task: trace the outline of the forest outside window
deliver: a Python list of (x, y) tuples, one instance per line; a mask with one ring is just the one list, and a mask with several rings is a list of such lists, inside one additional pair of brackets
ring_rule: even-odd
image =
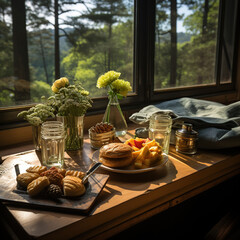
[(90, 0), (84, 1), (72, 0), (74, 1), (50, 0), (45, 1), (39, 0), (15, 0), (9, 1), (5, 0), (0, 3), (0, 12), (1, 36), (0, 49), (1, 53), (0, 62), (0, 85), (1, 89), (0, 98), (0, 107), (6, 107), (23, 104), (36, 103), (41, 101), (41, 96), (49, 96), (51, 93), (51, 86), (54, 81), (60, 77), (65, 76), (71, 81), (73, 80), (81, 81), (84, 88), (90, 91), (91, 97), (97, 97), (106, 96), (106, 93), (96, 87), (96, 83), (99, 76), (109, 70), (115, 70), (121, 72), (121, 78), (128, 80), (133, 84), (133, 45), (134, 33), (133, 29), (134, 13), (134, 0)]
[[(109, 70), (115, 70), (121, 72), (121, 78), (129, 81), (133, 87), (133, 91), (130, 96), (122, 100), (122, 105), (142, 104), (185, 96), (194, 96), (222, 92), (235, 89), (236, 51), (236, 38), (239, 4), (237, 0), (105, 0), (73, 0), (69, 1), (59, 0), (1, 0), (0, 6), (0, 116), (4, 110), (14, 109), (41, 101), (41, 96), (49, 96), (51, 92), (51, 86), (54, 80), (63, 76), (80, 81), (94, 99), (93, 110), (105, 110), (107, 101), (106, 93), (96, 87), (96, 82), (99, 76)], [(16, 112), (10, 116), (8, 113), (0, 118), (0, 122), (16, 121)]]
[(152, 71), (154, 74), (150, 77), (154, 78), (152, 91), (153, 93), (151, 99), (156, 100), (163, 97), (164, 90), (169, 95), (170, 91), (173, 97), (191, 95), (195, 96), (234, 89), (234, 58), (236, 23), (236, 18), (238, 6), (237, 1), (232, 0), (228, 1), (214, 0), (173, 0), (169, 1), (161, 0), (156, 0), (155, 28), (154, 49), (154, 62)]

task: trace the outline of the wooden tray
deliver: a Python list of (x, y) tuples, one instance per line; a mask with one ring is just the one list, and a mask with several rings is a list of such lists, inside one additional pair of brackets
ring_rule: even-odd
[(2, 170), (2, 174), (0, 174), (0, 201), (8, 202), (15, 205), (26, 207), (49, 210), (53, 210), (75, 213), (80, 213), (87, 214), (90, 210), (96, 199), (104, 187), (109, 177), (108, 175), (102, 174), (96, 174), (96, 173), (89, 177), (88, 182), (86, 185), (86, 192), (83, 196), (72, 198), (68, 198), (62, 197), (55, 201), (50, 199), (44, 198), (39, 197), (33, 198), (28, 195), (26, 191), (22, 191), (17, 189), (16, 175), (14, 166), (12, 164), (12, 167), (7, 169)]

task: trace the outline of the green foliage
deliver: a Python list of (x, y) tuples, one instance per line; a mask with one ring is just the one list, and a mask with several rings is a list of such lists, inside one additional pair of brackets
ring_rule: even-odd
[(31, 98), (33, 102), (37, 103), (41, 101), (41, 97), (44, 96), (49, 97), (52, 93), (50, 85), (45, 82), (41, 81), (35, 81), (30, 84), (31, 93)]
[[(121, 78), (125, 79), (133, 85), (133, 51), (134, 47), (133, 18), (133, 6), (131, 1), (93, 0), (87, 8), (81, 8), (81, 13), (75, 17), (69, 17), (65, 22), (69, 27), (60, 32), (66, 36), (60, 38), (61, 56), (61, 75), (74, 80), (81, 82), (84, 88), (89, 89), (92, 97), (107, 96), (107, 90), (96, 88), (96, 79), (104, 72), (116, 69), (122, 73)], [(178, 4), (186, 4), (192, 13), (188, 17), (178, 15), (178, 19), (184, 17), (184, 26), (188, 33), (178, 33), (177, 58), (177, 73), (176, 86), (187, 86), (199, 84), (212, 83), (214, 79), (216, 43), (216, 39), (218, 20), (218, 12), (219, 0), (209, 0), (209, 9), (206, 15), (204, 7), (205, 0), (194, 1), (182, 0)], [(31, 78), (31, 101), (40, 102), (42, 94), (48, 97), (51, 93), (50, 87), (54, 80), (54, 31), (49, 28), (49, 22), (46, 17), (52, 9), (51, 1), (33, 0), (28, 6), (27, 14), (29, 59)], [(165, 88), (169, 87), (171, 63), (170, 10), (170, 0), (162, 0), (157, 3), (155, 41), (154, 88)], [(0, 106), (14, 105), (14, 92), (13, 65), (11, 24), (1, 18), (0, 23)], [(10, 5), (7, 1), (1, 1), (0, 7), (1, 13), (9, 13)], [(68, 1), (59, 0), (62, 11), (67, 4), (73, 9), (76, 5)], [(79, 2), (82, 6), (86, 6), (85, 2)], [(207, 17), (204, 22), (204, 16)]]
[[(206, 14), (204, 5), (205, 1), (202, 0), (198, 1), (191, 1), (189, 2), (186, 0), (188, 7), (193, 13), (184, 18), (184, 26), (187, 30), (188, 38), (182, 41), (178, 39), (177, 52), (177, 75), (176, 84), (174, 87), (213, 83), (215, 79), (215, 69), (216, 47), (217, 39), (218, 13), (219, 1), (209, 0), (209, 8)], [(154, 87), (158, 89), (162, 88), (171, 87), (169, 84), (170, 80), (171, 48), (171, 40), (166, 28), (167, 24), (167, 18), (162, 12), (166, 4), (163, 0), (162, 7), (159, 11), (156, 34), (157, 40), (155, 43), (155, 66)], [(180, 39), (184, 39), (182, 35)]]

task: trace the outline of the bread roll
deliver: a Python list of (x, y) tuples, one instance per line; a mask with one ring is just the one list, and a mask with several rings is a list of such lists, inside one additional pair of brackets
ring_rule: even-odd
[(130, 157), (132, 154), (132, 149), (129, 145), (121, 143), (109, 143), (111, 144), (104, 145), (100, 150), (100, 155), (101, 157), (114, 158), (119, 158)]
[(122, 168), (128, 166), (132, 163), (132, 148), (128, 145), (121, 143), (112, 143), (105, 145), (100, 149), (99, 160), (103, 165), (114, 168)]

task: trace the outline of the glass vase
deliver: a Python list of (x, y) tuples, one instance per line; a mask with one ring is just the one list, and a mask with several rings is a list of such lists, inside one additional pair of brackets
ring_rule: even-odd
[(116, 136), (124, 136), (126, 133), (128, 129), (128, 127), (125, 119), (120, 106), (118, 99), (116, 95), (112, 95), (110, 96), (109, 97), (109, 101), (103, 118), (103, 122), (111, 123), (114, 127), (116, 132)]
[(40, 151), (41, 149), (41, 125), (37, 126), (33, 126), (32, 124), (32, 134), (33, 142), (35, 150)]
[(83, 120), (84, 120), (84, 116), (74, 116), (71, 115), (67, 116), (57, 116), (57, 120), (63, 122), (64, 124), (66, 137), (65, 135), (65, 150), (81, 150), (83, 146), (83, 129), (84, 125)]

